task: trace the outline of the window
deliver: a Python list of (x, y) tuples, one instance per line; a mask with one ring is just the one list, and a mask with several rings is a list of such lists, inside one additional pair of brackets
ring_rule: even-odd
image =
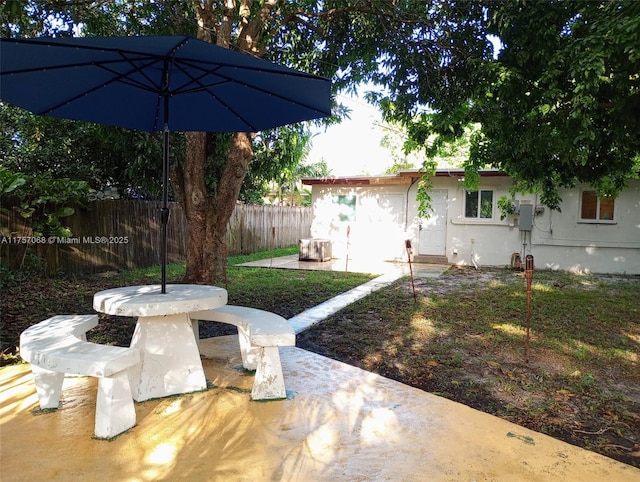
[(493, 191), (489, 190), (482, 190), (478, 191), (465, 191), (465, 217), (469, 218), (492, 219), (493, 217)]
[(356, 215), (356, 195), (335, 195), (332, 200), (337, 209), (336, 216), (339, 221), (355, 221)]
[(596, 191), (583, 191), (581, 198), (581, 220), (592, 221), (613, 221), (614, 217), (614, 210), (615, 200), (612, 198), (598, 196)]

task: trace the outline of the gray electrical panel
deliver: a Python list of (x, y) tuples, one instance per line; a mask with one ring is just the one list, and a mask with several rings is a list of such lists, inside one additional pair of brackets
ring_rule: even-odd
[(521, 202), (519, 212), (519, 231), (531, 231), (533, 226), (534, 206), (531, 204), (522, 204)]

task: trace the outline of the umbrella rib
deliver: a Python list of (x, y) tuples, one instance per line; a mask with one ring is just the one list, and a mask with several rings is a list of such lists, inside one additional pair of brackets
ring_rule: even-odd
[[(230, 65), (219, 64), (213, 69), (204, 69), (196, 64), (189, 67), (196, 68), (203, 73), (199, 76), (193, 76), (178, 63), (173, 64), (192, 80), (171, 91), (170, 95), (181, 95), (199, 91), (207, 92), (214, 97), (227, 109), (248, 125), (252, 131), (260, 130), (253, 124), (247, 121), (232, 106), (225, 102), (210, 89), (214, 87), (233, 82), (250, 89), (270, 95), (274, 97), (314, 111), (319, 111), (306, 103), (292, 100), (283, 95), (276, 94), (258, 86), (232, 78), (218, 71), (222, 68)], [(50, 114), (62, 106), (100, 89), (110, 84), (118, 82), (162, 95), (162, 88), (153, 81), (142, 69), (160, 60), (156, 57), (147, 56), (133, 59), (123, 55), (123, 59), (130, 64), (131, 69), (125, 72), (121, 72), (104, 63), (98, 64), (91, 62), (73, 65), (87, 66), (93, 65), (115, 75), (112, 78), (61, 102), (38, 112), (41, 116)], [(200, 81), (210, 73), (217, 73), (224, 81), (212, 84), (206, 84)], [(137, 82), (128, 77), (131, 73), (137, 71), (150, 83)], [(244, 70), (254, 71), (258, 73), (270, 72), (270, 70), (249, 68)], [(70, 67), (71, 65), (54, 66), (51, 70)], [(123, 60), (112, 60), (109, 64), (121, 64)], [(26, 69), (18, 72), (34, 71), (38, 69)], [(194, 84), (198, 87), (185, 88)], [(290, 75), (280, 73), (279, 75)], [(299, 77), (297, 74), (292, 77)], [(274, 74), (279, 73), (274, 70)]]
[[(120, 83), (158, 94), (158, 98), (156, 103), (153, 128), (152, 131), (157, 131), (164, 127), (164, 121), (159, 128), (158, 124), (160, 108), (161, 108), (160, 97), (168, 95), (163, 90), (162, 85), (157, 84), (153, 79), (149, 77), (143, 69), (148, 66), (154, 63), (162, 61), (163, 66), (162, 70), (161, 81), (165, 77), (166, 65), (165, 59), (160, 59), (156, 57), (150, 57), (148, 63), (139, 65), (135, 63), (138, 59), (130, 59), (123, 55), (124, 59), (132, 66), (134, 72), (137, 71), (141, 76), (147, 80), (149, 84), (147, 85), (142, 82), (137, 82), (132, 79), (128, 78), (129, 72), (125, 74), (127, 77), (121, 76), (118, 78), (111, 79), (111, 82), (119, 81)], [(117, 73), (112, 70), (105, 67), (104, 69), (113, 73)]]
[[(256, 86), (234, 79), (233, 82), (234, 82), (248, 88), (255, 90), (259, 92), (264, 93), (279, 99), (284, 100), (292, 104), (306, 108), (315, 111), (319, 110), (307, 103), (291, 99), (283, 95), (272, 92), (260, 87)], [(231, 81), (231, 79), (228, 80)]]
[[(125, 78), (133, 71), (139, 70), (140, 66), (132, 65), (132, 71), (122, 73), (110, 68), (103, 63), (97, 64), (94, 62), (88, 62), (84, 64), (75, 64), (69, 65), (74, 67), (81, 66), (86, 66), (93, 65), (116, 75), (116, 77), (111, 78), (106, 81), (96, 85), (90, 89), (86, 90), (79, 94), (68, 98), (63, 101), (36, 113), (42, 115), (46, 115), (54, 111), (64, 105), (74, 101), (86, 95), (96, 91), (106, 86), (115, 82), (119, 82), (145, 90), (152, 92), (160, 92), (160, 88), (153, 85), (153, 80), (146, 75), (142, 74), (152, 85), (150, 87), (141, 82), (135, 82)], [(149, 57), (146, 65), (150, 65), (157, 61), (157, 59)], [(122, 63), (122, 60), (115, 60), (109, 63)], [(65, 68), (65, 66), (57, 66), (53, 68)], [(131, 59), (126, 60), (131, 64)]]
[[(221, 64), (214, 69), (204, 70), (197, 65), (186, 64), (193, 68), (198, 68), (202, 71), (202, 75), (196, 77), (192, 75), (179, 64), (174, 67), (181, 70), (191, 81), (172, 91), (170, 95), (177, 95), (186, 94), (199, 91), (205, 91), (215, 98), (227, 109), (235, 115), (251, 128), (252, 133), (261, 130), (247, 120), (229, 104), (225, 102), (210, 89), (224, 84), (235, 83), (247, 88), (272, 96), (276, 98), (307, 109), (317, 112), (322, 112), (307, 103), (301, 102), (265, 89), (226, 75), (217, 71), (226, 66)], [(226, 80), (206, 85), (201, 82), (201, 79), (214, 72)], [(259, 73), (267, 72), (285, 76), (291, 75), (288, 73), (283, 73), (275, 70), (247, 68), (228, 65), (231, 67)], [(185, 87), (194, 83), (199, 86), (187, 89)], [(310, 74), (305, 74), (303, 77), (317, 78)], [(291, 74), (292, 77), (302, 77), (300, 75)], [(182, 63), (186, 63), (183, 58)]]
[[(173, 67), (178, 69), (192, 81), (183, 84), (183, 85), (171, 92), (171, 95), (181, 95), (200, 91), (207, 92), (218, 101), (222, 105), (245, 123), (249, 127), (252, 132), (258, 131), (257, 127), (246, 120), (234, 109), (226, 103), (221, 100), (219, 96), (209, 90), (211, 87), (226, 84), (232, 81), (228, 76), (221, 75), (217, 72), (222, 66), (218, 65), (213, 69), (204, 70), (196, 65), (190, 65), (191, 68), (195, 67), (202, 71), (201, 75), (196, 77), (192, 75), (179, 64), (175, 63)], [(209, 85), (203, 85), (200, 81), (202, 78), (213, 73), (216, 73), (226, 80)], [(199, 86), (196, 88), (185, 89), (186, 86), (195, 84)]]

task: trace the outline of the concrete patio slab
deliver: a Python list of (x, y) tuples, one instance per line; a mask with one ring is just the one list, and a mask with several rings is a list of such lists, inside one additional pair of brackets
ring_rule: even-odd
[(342, 363), (293, 347), (280, 349), (288, 399), (255, 403), (249, 398), (254, 376), (242, 370), (236, 335), (201, 340), (204, 370), (212, 388), (205, 391), (136, 403), (138, 425), (109, 442), (92, 438), (97, 384), (94, 378), (66, 378), (59, 410), (47, 413), (40, 412), (28, 363), (0, 368), (0, 478), (4, 481), (148, 481), (189, 479), (195, 481), (454, 481), (639, 481), (640, 470), (461, 405)]

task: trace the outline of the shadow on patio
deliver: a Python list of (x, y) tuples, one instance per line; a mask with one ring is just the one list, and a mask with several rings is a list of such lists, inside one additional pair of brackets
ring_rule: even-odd
[(28, 363), (0, 368), (0, 403), (2, 481), (126, 480), (135, 481), (190, 479), (194, 480), (371, 481), (375, 480), (412, 481), (425, 480), (448, 481), (494, 480), (633, 481), (640, 479), (640, 470), (472, 409), (345, 364), (292, 347), (281, 350), (284, 374), (289, 396), (285, 401), (251, 402), (252, 375), (242, 371), (236, 336), (202, 339), (203, 365), (212, 387), (207, 391), (136, 403), (138, 425), (111, 441), (92, 439), (97, 384), (94, 378), (70, 377), (65, 380), (60, 410), (40, 413)]

